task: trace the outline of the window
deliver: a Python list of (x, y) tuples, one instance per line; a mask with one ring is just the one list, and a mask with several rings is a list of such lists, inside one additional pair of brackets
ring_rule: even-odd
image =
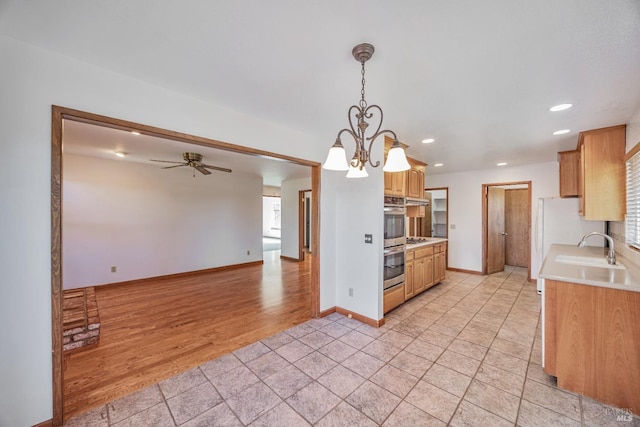
[(626, 167), (626, 201), (627, 205), (625, 223), (626, 244), (640, 250), (640, 143), (627, 154)]

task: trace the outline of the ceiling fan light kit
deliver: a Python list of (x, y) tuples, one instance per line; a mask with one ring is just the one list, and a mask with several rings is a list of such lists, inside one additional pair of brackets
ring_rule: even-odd
[[(398, 140), (394, 131), (381, 129), (383, 118), (383, 110), (377, 105), (368, 105), (365, 99), (365, 62), (371, 58), (374, 52), (374, 46), (368, 43), (363, 43), (355, 46), (352, 51), (354, 58), (361, 63), (361, 73), (362, 77), (361, 98), (358, 105), (352, 105), (348, 111), (349, 128), (345, 128), (339, 131), (335, 142), (329, 152), (323, 168), (329, 170), (348, 171), (347, 178), (353, 178), (368, 177), (365, 167), (367, 162), (373, 167), (379, 167), (380, 161), (373, 163), (371, 159), (371, 150), (374, 142), (379, 135), (390, 134), (393, 138), (394, 142), (388, 154), (383, 170), (387, 172), (398, 172), (410, 169), (404, 149)], [(355, 140), (355, 152), (350, 162), (347, 162), (346, 152), (340, 138), (344, 132), (349, 135)], [(372, 118), (377, 119), (377, 126), (374, 133), (367, 138), (366, 134), (369, 124), (366, 120)], [(368, 143), (368, 147), (364, 144)]]
[(184, 162), (180, 162), (172, 161), (151, 159), (151, 161), (157, 162), (168, 163), (172, 163), (176, 165), (172, 166), (166, 166), (161, 169), (167, 169), (188, 166), (194, 168), (194, 178), (195, 176), (195, 169), (206, 176), (212, 173), (208, 169), (229, 173), (233, 172), (231, 169), (225, 168), (209, 165), (202, 163), (203, 156), (199, 153), (189, 152), (184, 152), (183, 155)]

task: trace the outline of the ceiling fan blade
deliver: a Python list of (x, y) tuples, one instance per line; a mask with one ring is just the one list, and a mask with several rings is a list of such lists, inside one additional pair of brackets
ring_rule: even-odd
[(184, 165), (187, 163), (182, 162), (170, 161), (162, 160), (150, 159), (150, 161), (158, 162), (171, 163)]
[(203, 164), (201, 164), (201, 168), (202, 167), (219, 171), (230, 173), (233, 171), (230, 169), (214, 166)]
[(160, 169), (167, 169), (180, 167), (184, 166), (188, 166), (188, 164), (179, 164), (177, 165), (164, 167)]
[(194, 166), (194, 168), (200, 172), (205, 175), (208, 175), (212, 173), (206, 169), (202, 166)]

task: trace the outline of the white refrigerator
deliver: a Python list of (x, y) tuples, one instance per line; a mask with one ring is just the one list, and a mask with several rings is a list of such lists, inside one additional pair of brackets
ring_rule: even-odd
[[(539, 272), (543, 262), (552, 244), (572, 244), (577, 245), (584, 235), (594, 231), (605, 233), (605, 221), (587, 221), (582, 219), (578, 212), (579, 207), (577, 198), (539, 198), (535, 235), (536, 251), (538, 265), (535, 271)], [(586, 241), (586, 246), (604, 246), (604, 238), (593, 237)], [(543, 279), (537, 278), (537, 292), (541, 293)]]

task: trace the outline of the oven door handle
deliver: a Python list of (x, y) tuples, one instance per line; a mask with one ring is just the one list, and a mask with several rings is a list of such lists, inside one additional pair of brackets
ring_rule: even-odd
[(401, 246), (397, 248), (388, 248), (384, 249), (384, 255), (390, 255), (394, 254), (403, 253), (405, 250), (404, 246)]

